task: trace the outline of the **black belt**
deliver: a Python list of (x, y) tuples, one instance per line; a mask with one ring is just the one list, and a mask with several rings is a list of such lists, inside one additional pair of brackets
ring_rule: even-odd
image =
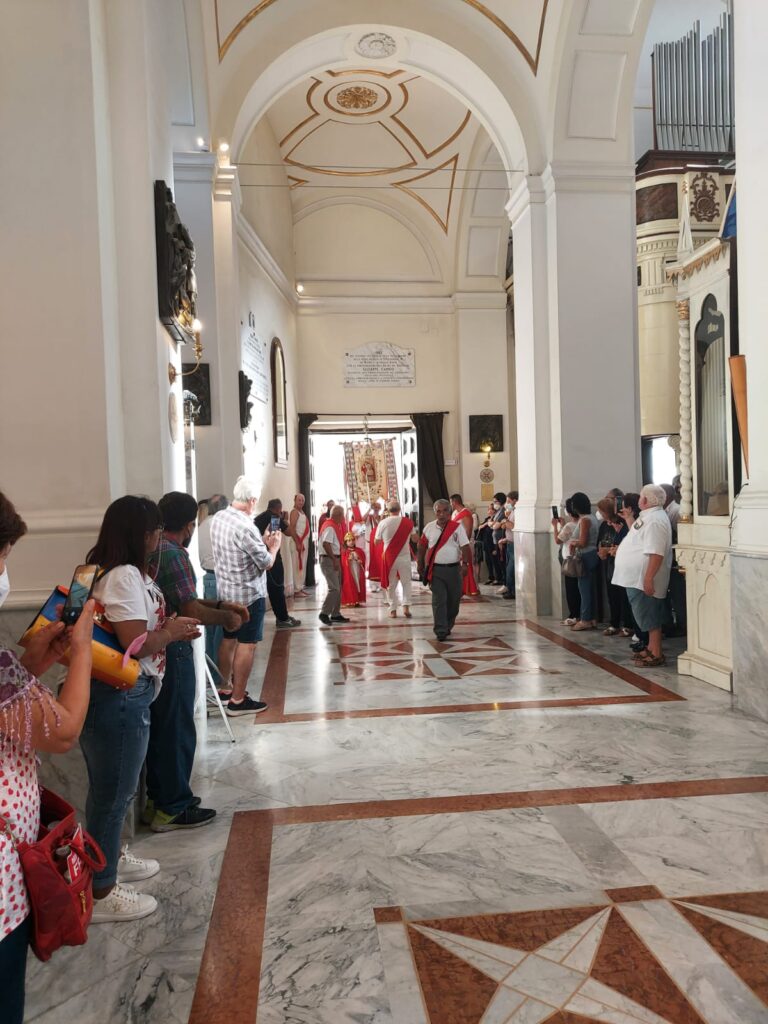
[(459, 566), (462, 563), (458, 562), (452, 563), (435, 563), (433, 568), (447, 568)]

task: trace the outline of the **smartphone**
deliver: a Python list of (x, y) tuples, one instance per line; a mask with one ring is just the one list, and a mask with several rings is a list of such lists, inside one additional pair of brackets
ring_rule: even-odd
[(551, 506), (552, 515), (555, 519), (559, 518), (559, 509), (555, 505)]
[(623, 510), (624, 504), (624, 500), (622, 496), (617, 496), (615, 499), (616, 507), (616, 511), (619, 512)]
[(277, 516), (272, 516), (270, 523), (270, 531), (273, 533), (281, 532), (282, 526), (282, 522), (281, 517)]
[(90, 597), (95, 583), (99, 574), (100, 566), (92, 564), (83, 564), (76, 567), (70, 586), (69, 592), (63, 607), (61, 619), (66, 625), (73, 625), (78, 619), (86, 602)]

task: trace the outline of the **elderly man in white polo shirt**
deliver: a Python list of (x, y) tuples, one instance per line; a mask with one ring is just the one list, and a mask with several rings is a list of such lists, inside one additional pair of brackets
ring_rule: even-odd
[(414, 528), (410, 517), (402, 515), (401, 505), (397, 499), (389, 500), (387, 507), (389, 515), (379, 523), (375, 539), (383, 544), (381, 559), (381, 586), (387, 592), (391, 617), (397, 617), (397, 588), (399, 579), (402, 589), (402, 597), (403, 613), (406, 618), (411, 618), (410, 606), (411, 600), (411, 553), (409, 541)]
[(459, 611), (462, 594), (463, 577), (469, 569), (471, 550), (467, 534), (459, 520), (451, 520), (451, 505), (447, 499), (440, 499), (432, 506), (437, 519), (424, 527), (418, 550), (418, 566), (420, 577), (431, 587), (434, 631), (439, 642), (445, 640), (450, 634)]
[(646, 485), (641, 490), (639, 500), (640, 515), (631, 526), (627, 535), (617, 548), (613, 580), (614, 585), (625, 587), (637, 625), (649, 633), (648, 649), (636, 655), (635, 662), (642, 667), (653, 668), (663, 665), (665, 661), (662, 651), (662, 631), (672, 560), (672, 528), (664, 507), (666, 495), (662, 486)]

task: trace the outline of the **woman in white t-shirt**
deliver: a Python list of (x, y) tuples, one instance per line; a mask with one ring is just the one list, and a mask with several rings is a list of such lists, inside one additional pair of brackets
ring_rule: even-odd
[[(558, 548), (558, 558), (561, 564), (566, 556), (570, 553), (570, 541), (578, 535), (579, 521), (579, 515), (574, 512), (570, 497), (565, 502), (565, 510), (568, 517), (567, 521), (559, 517), (553, 518), (551, 522), (554, 530), (554, 541)], [(580, 619), (581, 602), (578, 581), (575, 577), (565, 576), (564, 581), (568, 616), (562, 621), (563, 625), (574, 626)]]
[(157, 903), (153, 896), (138, 893), (128, 882), (149, 878), (159, 870), (158, 862), (121, 854), (121, 835), (126, 813), (135, 795), (149, 740), (150, 705), (160, 689), (165, 665), (165, 648), (169, 643), (198, 636), (198, 619), (166, 616), (162, 592), (147, 574), (148, 557), (157, 547), (164, 527), (157, 504), (144, 497), (126, 496), (113, 502), (107, 509), (95, 547), (87, 555), (86, 562), (99, 565), (103, 572), (92, 594), (101, 605), (121, 645), (138, 658), (142, 669), (134, 688), (124, 691), (92, 679), (89, 708), (80, 741), (88, 772), (87, 827), (106, 855), (106, 868), (94, 877), (94, 923), (142, 918), (155, 911)]

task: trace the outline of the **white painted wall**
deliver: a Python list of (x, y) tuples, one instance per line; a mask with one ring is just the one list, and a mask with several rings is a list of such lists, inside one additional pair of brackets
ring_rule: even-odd
[[(460, 456), (458, 351), (455, 314), (330, 314), (301, 315), (298, 320), (299, 353), (298, 376), (299, 411), (322, 413), (401, 413), (447, 411), (443, 435), (445, 458), (458, 460)], [(343, 387), (343, 358), (346, 350), (374, 342), (388, 342), (404, 348), (414, 348), (416, 355), (416, 386), (411, 388), (368, 389)], [(446, 480), (451, 491), (461, 487), (460, 466), (445, 468)]]

